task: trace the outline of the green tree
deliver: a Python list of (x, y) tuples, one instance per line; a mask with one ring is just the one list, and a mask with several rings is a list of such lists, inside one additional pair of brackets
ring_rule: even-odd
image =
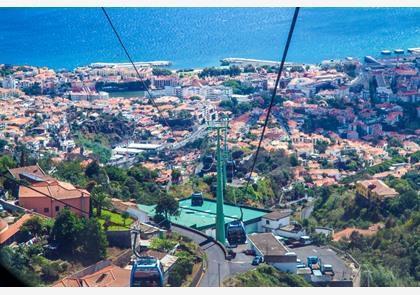
[(290, 165), (294, 167), (298, 166), (299, 162), (298, 163), (298, 159), (296, 155), (297, 154), (292, 154), (290, 157)]
[(314, 147), (320, 154), (325, 153), (326, 149), (327, 150), (329, 143), (327, 141), (321, 140), (320, 141), (316, 141), (314, 145)]
[(100, 186), (99, 188), (98, 186), (93, 189), (93, 190), (90, 197), (91, 198), (92, 206), (96, 208), (96, 216), (100, 217), (102, 214), (102, 208), (107, 207), (110, 205), (110, 200), (107, 193), (103, 191)]
[(154, 74), (152, 75), (159, 76), (168, 76), (172, 74), (172, 73), (169, 69), (161, 68), (153, 68), (152, 73)]
[(126, 221), (129, 217), (129, 213), (127, 211), (123, 211), (125, 212), (122, 212), (121, 216), (123, 220), (123, 224), (124, 226), (126, 225)]
[(85, 173), (87, 177), (92, 178), (94, 176), (99, 174), (100, 172), (100, 167), (98, 162), (96, 161), (92, 161), (91, 164), (90, 162), (86, 168)]
[(105, 215), (103, 216), (104, 222), (103, 226), (105, 231), (109, 231), (108, 230), (111, 224), (111, 216), (109, 215)]
[(169, 220), (168, 216), (175, 216), (179, 214), (179, 206), (178, 202), (171, 196), (166, 194), (159, 198), (155, 210), (157, 214), (159, 214), (164, 215), (166, 220)]
[(82, 256), (86, 261), (96, 262), (105, 258), (106, 258), (107, 249), (108, 243), (105, 233), (98, 221), (98, 220), (94, 218), (88, 219), (83, 218), (81, 231), (79, 232), (80, 238), (79, 237), (80, 245), (80, 251)]
[(48, 228), (45, 224), (43, 219), (40, 218), (42, 217), (37, 216), (33, 216), (33, 217), (26, 221), (22, 226), (20, 230), (20, 232), (24, 235), (28, 237), (35, 236), (40, 236), (46, 234), (48, 234)]
[(4, 152), (4, 150), (8, 142), (6, 140), (0, 139), (0, 153)]
[(180, 179), (181, 175), (181, 171), (178, 169), (173, 169), (171, 173), (171, 176), (172, 182), (178, 183)]
[(420, 160), (420, 151), (418, 151), (414, 152), (414, 153), (410, 155), (410, 163), (415, 164), (419, 162)]
[(10, 156), (4, 155), (2, 156), (0, 156), (0, 173), (4, 174), (5, 173), (6, 173), (8, 168), (14, 168), (16, 167), (16, 163)]
[(55, 168), (57, 168), (54, 174), (56, 176), (61, 179), (69, 182), (75, 185), (82, 186), (80, 187), (84, 187), (87, 185), (88, 181), (83, 169), (78, 161), (63, 161)]
[(72, 212), (66, 208), (60, 211), (53, 226), (52, 231), (52, 239), (57, 243), (59, 251), (60, 251), (64, 254), (69, 254), (74, 255), (79, 243), (80, 233), (83, 228), (83, 224), (82, 224), (80, 219)]

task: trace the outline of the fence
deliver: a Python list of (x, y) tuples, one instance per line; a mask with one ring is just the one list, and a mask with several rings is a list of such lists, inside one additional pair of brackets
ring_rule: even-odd
[(338, 253), (342, 255), (349, 260), (352, 261), (357, 270), (357, 272), (352, 279), (353, 285), (353, 286), (360, 287), (360, 278), (361, 272), (360, 263), (351, 255), (345, 251), (342, 250), (337, 248), (337, 247), (330, 245), (329, 246), (330, 248)]
[(192, 287), (197, 287), (207, 267), (207, 261), (205, 253), (200, 249), (202, 248), (198, 248), (198, 251), (197, 251), (202, 259), (199, 269), (194, 276), (189, 286)]
[(225, 257), (227, 257), (227, 251), (224, 245), (210, 236), (208, 236), (204, 233), (198, 230), (188, 227), (178, 224), (173, 223), (173, 226), (183, 229), (187, 230), (203, 237), (213, 242), (218, 246), (219, 246), (224, 253)]

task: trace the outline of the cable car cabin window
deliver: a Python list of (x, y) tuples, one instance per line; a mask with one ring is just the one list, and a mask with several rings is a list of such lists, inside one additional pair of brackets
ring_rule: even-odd
[(192, 193), (191, 200), (191, 205), (194, 206), (202, 206), (203, 204), (203, 197), (202, 193), (194, 193), (193, 195)]
[(133, 283), (132, 285), (134, 286), (149, 287), (158, 287), (160, 284), (160, 275), (156, 269), (154, 268), (150, 268), (152, 269), (147, 269), (137, 270), (134, 275)]
[(227, 225), (227, 239), (230, 244), (243, 244), (245, 243), (247, 238), (245, 229), (243, 223), (239, 221), (234, 221)]

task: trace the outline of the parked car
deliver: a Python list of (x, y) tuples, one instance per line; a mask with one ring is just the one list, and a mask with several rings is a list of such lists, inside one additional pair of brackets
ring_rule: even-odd
[(302, 245), (308, 245), (312, 244), (312, 240), (310, 236), (301, 236), (299, 241), (301, 244)]
[(242, 252), (246, 255), (256, 256), (254, 255), (256, 255), (256, 251), (253, 249), (247, 249)]
[(259, 264), (264, 262), (264, 260), (262, 256), (257, 256), (253, 259), (252, 264), (253, 265), (259, 265)]
[(227, 252), (228, 256), (227, 254), (227, 259), (230, 260), (235, 258), (236, 256), (236, 252), (232, 251), (234, 250), (229, 249)]
[(324, 275), (328, 275), (332, 277), (335, 275), (333, 268), (331, 264), (322, 264), (321, 266), (321, 270)]

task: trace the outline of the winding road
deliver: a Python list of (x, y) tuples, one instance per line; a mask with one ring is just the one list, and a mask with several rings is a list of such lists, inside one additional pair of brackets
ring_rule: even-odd
[(251, 262), (252, 258), (241, 253), (237, 253), (236, 258), (232, 261), (225, 260), (225, 254), (221, 247), (213, 241), (204, 237), (204, 236), (184, 228), (179, 227), (172, 223), (172, 230), (181, 235), (189, 238), (196, 242), (207, 255), (207, 268), (199, 284), (200, 287), (219, 287), (225, 279), (238, 273), (245, 272), (252, 268)]

